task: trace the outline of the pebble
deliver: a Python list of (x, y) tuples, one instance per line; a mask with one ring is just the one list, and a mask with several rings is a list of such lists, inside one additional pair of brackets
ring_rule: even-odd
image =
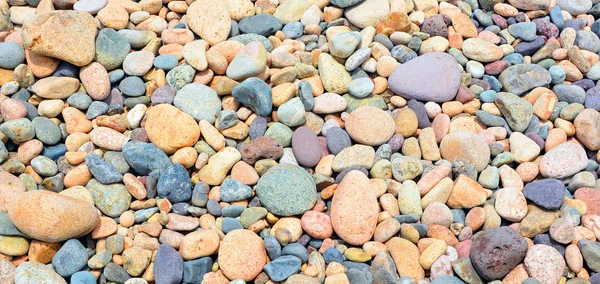
[[(27, 235), (36, 239), (48, 242), (59, 242), (84, 235), (92, 231), (98, 222), (99, 218), (94, 207), (87, 202), (48, 191), (42, 190), (40, 191), (35, 191), (19, 195), (19, 202), (9, 208), (8, 213), (11, 220), (18, 229)], [(78, 220), (73, 220), (73, 216), (78, 216)], [(44, 199), (44, 203), (39, 201)]]
[(218, 114), (222, 110), (220, 101), (215, 91), (204, 85), (197, 83), (191, 83), (177, 91), (173, 104), (177, 108), (193, 117), (197, 121), (206, 120), (210, 123), (214, 123)]
[(154, 263), (154, 276), (156, 282), (171, 284), (179, 283), (182, 281), (183, 275), (184, 263), (182, 258), (176, 250), (165, 244), (159, 246), (155, 256)]
[(533, 202), (537, 205), (548, 210), (554, 210), (559, 209), (563, 202), (564, 192), (565, 185), (560, 180), (554, 179), (544, 179), (536, 181), (526, 184), (524, 190), (525, 197)]
[[(527, 253), (527, 243), (524, 238), (519, 235), (515, 230), (508, 228), (496, 228), (487, 230), (483, 233), (475, 238), (472, 245), (470, 254), (473, 266), (484, 279), (489, 280), (501, 279), (507, 274), (524, 259)], [(501, 252), (495, 251), (497, 247), (505, 248)]]
[(4, 42), (0, 43), (0, 68), (12, 69), (16, 67), (20, 64), (25, 60), (25, 52), (23, 48), (19, 43), (10, 41), (12, 42)]
[(489, 147), (483, 138), (467, 130), (462, 130), (445, 135), (440, 144), (440, 152), (442, 157), (450, 161), (453, 161), (458, 158), (464, 159), (469, 162), (474, 164), (478, 172), (483, 170), (488, 165), (489, 159)]
[(346, 119), (346, 130), (352, 139), (365, 145), (376, 146), (380, 145), (388, 141), (393, 136), (395, 125), (393, 118), (383, 111), (374, 107), (367, 106), (363, 106), (354, 110)]
[(46, 282), (49, 283), (66, 284), (67, 282), (49, 266), (40, 263), (34, 262), (25, 262), (17, 267), (17, 268), (14, 272), (14, 283), (42, 283)]
[(88, 257), (86, 249), (79, 241), (75, 239), (71, 239), (66, 242), (56, 253), (52, 259), (52, 265), (56, 272), (60, 275), (64, 277), (68, 277), (79, 271), (85, 267), (87, 263)]
[[(200, 129), (193, 116), (170, 105), (162, 104), (152, 108), (148, 111), (145, 126), (144, 128), (149, 140), (166, 153), (171, 154), (182, 148), (192, 146), (198, 141), (200, 134)], [(170, 132), (168, 136), (164, 136), (165, 130)], [(175, 99), (177, 102), (177, 95)], [(176, 125), (179, 127), (174, 127)]]
[(539, 244), (532, 246), (524, 260), (524, 265), (529, 275), (539, 281), (558, 282), (562, 276), (563, 270), (565, 266), (565, 261), (562, 256), (557, 250), (550, 246)]
[(350, 244), (357, 245), (361, 245), (370, 240), (374, 232), (377, 221), (377, 215), (379, 211), (376, 198), (367, 177), (362, 173), (358, 171), (352, 171), (347, 174), (339, 185), (333, 197), (331, 217), (333, 228), (337, 235)]
[(64, 60), (77, 66), (84, 66), (91, 62), (94, 58), (94, 49), (89, 47), (94, 45), (96, 27), (96, 23), (91, 15), (84, 12), (62, 10), (64, 11), (55, 11), (42, 15), (36, 15), (28, 24), (21, 33), (24, 48), (39, 55), (48, 56)]
[(540, 162), (540, 172), (543, 176), (551, 178), (562, 178), (573, 175), (586, 167), (588, 162), (587, 157), (583, 148), (577, 144), (566, 142), (560, 144), (553, 148), (545, 154)]
[(313, 207), (317, 199), (316, 187), (313, 179), (301, 168), (297, 166), (289, 164), (281, 164), (269, 169), (261, 178), (256, 186), (256, 193), (263, 206), (271, 213), (282, 216), (291, 216), (301, 214), (307, 211)]
[(313, 167), (317, 165), (321, 159), (321, 154), (320, 145), (319, 141), (317, 137), (311, 129), (307, 127), (299, 127), (294, 133), (292, 140), (292, 148), (299, 164), (306, 167)]
[(219, 259), (219, 265), (224, 275), (230, 279), (242, 279), (245, 281), (249, 281), (255, 278), (262, 270), (267, 261), (267, 256), (264, 243), (261, 238), (251, 231), (250, 230), (235, 230), (226, 235), (221, 244), (218, 255)]
[[(423, 101), (445, 102), (453, 99), (457, 93), (460, 81), (460, 72), (455, 59), (451, 56), (447, 54), (436, 52), (432, 52), (413, 59), (395, 69), (389, 79), (390, 88), (394, 93), (402, 95), (405, 99), (415, 99)], [(429, 88), (424, 92), (421, 86), (436, 86), (433, 88)], [(422, 74), (429, 74), (423, 77)]]

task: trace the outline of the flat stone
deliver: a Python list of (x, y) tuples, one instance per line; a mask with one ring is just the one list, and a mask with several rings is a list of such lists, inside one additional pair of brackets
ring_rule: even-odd
[(193, 3), (189, 7), (186, 14), (189, 20), (188, 24), (191, 30), (198, 35), (204, 40), (208, 42), (211, 46), (226, 40), (231, 30), (231, 19), (226, 2), (217, 0), (201, 0)]
[(38, 14), (23, 27), (22, 35), (23, 45), (26, 49), (34, 53), (64, 60), (77, 66), (84, 66), (90, 63), (94, 59), (95, 51), (94, 51), (96, 31), (96, 23), (93, 17), (89, 14), (85, 12), (61, 10)]
[(509, 67), (502, 72), (498, 78), (505, 90), (516, 95), (520, 95), (528, 91), (537, 87), (548, 86), (551, 81), (551, 77), (548, 71), (539, 65), (535, 64), (518, 64)]

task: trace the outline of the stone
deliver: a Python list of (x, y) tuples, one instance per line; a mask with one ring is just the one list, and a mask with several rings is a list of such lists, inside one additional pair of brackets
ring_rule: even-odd
[(252, 231), (241, 229), (243, 230), (235, 230), (225, 235), (220, 246), (218, 254), (219, 266), (224, 275), (230, 279), (242, 279), (245, 281), (251, 281), (262, 271), (264, 266), (267, 262), (267, 254), (263, 240)]
[(86, 266), (88, 259), (86, 248), (78, 240), (74, 239), (70, 239), (61, 247), (55, 255), (52, 260), (52, 265), (56, 272), (60, 275), (64, 277), (68, 277), (72, 275), (76, 272), (82, 270)]
[(50, 99), (63, 99), (67, 98), (76, 92), (79, 88), (80, 83), (78, 79), (67, 77), (48, 77), (37, 81), (32, 87), (32, 91), (39, 96), (43, 98)]
[(189, 20), (188, 24), (191, 30), (212, 46), (218, 43), (226, 40), (231, 30), (231, 19), (226, 2), (215, 0), (202, 0), (189, 6), (186, 14)]
[(258, 14), (253, 16), (243, 18), (239, 23), (238, 28), (239, 26), (240, 31), (247, 34), (258, 34), (267, 37), (273, 35), (277, 31), (281, 30), (283, 26), (280, 20), (270, 14)]
[(585, 168), (587, 166), (588, 162), (587, 156), (583, 147), (578, 144), (569, 142), (565, 142), (554, 147), (543, 156), (540, 162), (540, 172), (543, 176), (553, 178), (562, 178), (574, 175)]
[(287, 24), (292, 22), (296, 22), (300, 20), (304, 12), (310, 7), (311, 3), (306, 0), (299, 0), (297, 1), (290, 1), (282, 3), (274, 10), (273, 16), (280, 20), (283, 24)]
[(149, 109), (147, 113), (146, 123), (144, 128), (150, 141), (166, 153), (171, 154), (182, 148), (192, 146), (197, 142), (200, 136), (200, 128), (192, 116), (187, 113), (167, 104), (160, 104)]
[(292, 139), (292, 148), (295, 156), (299, 164), (306, 167), (313, 167), (317, 165), (321, 159), (321, 152), (319, 140), (315, 134), (310, 128), (306, 127), (298, 127), (294, 132)]
[(184, 260), (191, 260), (211, 255), (218, 251), (219, 244), (220, 240), (218, 234), (213, 230), (204, 230), (200, 231), (195, 231), (184, 236), (181, 241), (179, 245), (179, 252)]
[(292, 275), (299, 271), (302, 264), (302, 262), (298, 257), (290, 255), (284, 255), (272, 261), (265, 265), (264, 269), (267, 274), (272, 281), (282, 281), (288, 278)]
[(64, 60), (77, 66), (84, 66), (90, 63), (94, 58), (95, 54), (94, 47), (96, 32), (96, 24), (93, 17), (89, 14), (85, 12), (61, 10), (38, 14), (23, 27), (22, 36), (23, 45), (27, 50), (40, 55), (48, 56)]
[(565, 261), (561, 254), (554, 248), (548, 245), (536, 244), (528, 251), (524, 261), (525, 268), (530, 277), (537, 279), (539, 281), (546, 281), (549, 283), (559, 282), (563, 274), (565, 266)]
[(495, 208), (498, 214), (503, 218), (513, 222), (518, 222), (524, 218), (527, 214), (527, 202), (525, 197), (521, 190), (515, 188), (508, 187), (500, 189), (496, 192)]
[(159, 246), (155, 256), (154, 263), (154, 274), (155, 282), (160, 283), (171, 284), (182, 283), (184, 264), (182, 258), (177, 251), (168, 245), (163, 244)]
[(178, 90), (174, 100), (173, 105), (182, 111), (192, 116), (196, 121), (205, 120), (212, 124), (214, 123), (218, 114), (221, 110), (221, 101), (214, 90), (204, 85), (197, 83), (191, 83)]
[(518, 64), (509, 67), (502, 72), (498, 78), (505, 90), (516, 95), (520, 95), (527, 91), (528, 91), (537, 87), (548, 86), (551, 81), (550, 73), (545, 69), (539, 65), (535, 64)]
[(504, 55), (504, 54), (501, 48), (490, 42), (479, 38), (470, 38), (463, 41), (462, 52), (467, 58), (481, 62), (492, 62), (501, 59)]
[(465, 159), (467, 161), (474, 164), (478, 172), (480, 172), (488, 166), (490, 153), (490, 149), (484, 139), (478, 135), (466, 130), (459, 131), (450, 133), (443, 138), (440, 144), (440, 148), (441, 156), (445, 159), (452, 162), (457, 158)]
[(253, 77), (245, 80), (241, 83), (233, 88), (232, 93), (233, 97), (240, 102), (244, 104), (250, 105), (259, 116), (266, 116), (271, 114), (272, 108), (272, 95), (271, 88), (263, 81), (255, 77)]
[(297, 166), (289, 164), (280, 164), (269, 169), (260, 179), (255, 187), (256, 193), (262, 204), (268, 211), (274, 214), (282, 216), (291, 216), (301, 214), (309, 210), (315, 205), (317, 198), (316, 186), (314, 181), (310, 175), (303, 169)]
[(322, 53), (319, 57), (318, 69), (324, 89), (329, 92), (340, 94), (346, 93), (348, 90), (348, 85), (352, 81), (352, 77), (350, 75), (345, 69), (344, 65), (337, 62), (330, 54)]
[(67, 284), (67, 282), (49, 266), (36, 262), (24, 262), (18, 266), (14, 273), (14, 283), (20, 284), (23, 283), (46, 283)]
[(121, 66), (125, 58), (129, 53), (131, 49), (130, 44), (125, 37), (118, 33), (114, 30), (109, 28), (100, 29), (95, 41), (95, 55), (94, 60), (103, 66), (107, 70), (113, 70)]
[(368, 106), (363, 106), (353, 110), (346, 119), (346, 130), (352, 139), (353, 139), (359, 143), (371, 146), (378, 146), (388, 141), (394, 135), (395, 129), (394, 119), (388, 114), (386, 112), (374, 107)]
[(516, 95), (509, 93), (505, 93), (503, 92), (496, 95), (495, 102), (497, 106), (503, 115), (511, 129), (515, 131), (521, 132), (525, 132), (533, 116), (533, 108), (532, 104), (528, 101)]
[(25, 59), (25, 52), (23, 48), (19, 43), (15, 42), (2, 42), (0, 45), (0, 68), (13, 69), (23, 62)]
[(61, 242), (73, 238), (82, 236), (91, 232), (99, 221), (97, 212), (93, 205), (85, 201), (48, 191), (44, 190), (40, 190), (19, 194), (19, 202), (12, 203), (8, 210), (9, 216), (14, 225), (23, 233), (35, 239), (48, 242)]
[[(407, 99), (416, 99), (422, 101), (444, 102), (452, 100), (455, 96), (458, 90), (460, 83), (460, 70), (455, 59), (449, 54), (438, 52), (431, 52), (415, 58), (395, 68), (393, 72), (388, 79), (390, 89), (395, 93)], [(423, 86), (431, 86), (427, 88), (423, 88)]]
[(192, 193), (192, 185), (187, 171), (181, 164), (174, 164), (166, 169), (161, 175), (156, 186), (157, 192), (159, 197), (166, 198), (172, 203), (184, 202), (190, 200)]
[(99, 156), (95, 154), (88, 154), (85, 158), (85, 162), (90, 172), (94, 177), (97, 180), (101, 183), (106, 184), (121, 182), (123, 177), (115, 168)]
[(575, 127), (575, 134), (578, 140), (587, 148), (591, 150), (595, 151), (600, 149), (600, 113), (593, 109), (587, 108), (580, 112), (576, 117), (573, 123)]
[(473, 266), (482, 277), (487, 280), (492, 280), (501, 279), (520, 263), (526, 256), (528, 247), (526, 240), (513, 229), (506, 227), (502, 227), (486, 230), (474, 238), (471, 248), (470, 255)]
[(233, 59), (227, 68), (227, 77), (228, 77), (234, 80), (241, 80), (253, 76), (257, 76), (265, 70), (267, 59), (267, 53), (263, 45), (260, 42), (254, 41), (247, 44)]
[(408, 276), (414, 281), (418, 281), (424, 279), (424, 271), (419, 262), (420, 256), (420, 252), (416, 245), (405, 239), (397, 237), (394, 237), (386, 243), (386, 247), (389, 251), (397, 269), (398, 273), (401, 277)]
[(526, 198), (542, 208), (549, 210), (558, 210), (561, 206), (563, 202), (565, 186), (562, 181), (556, 179), (552, 179), (543, 179), (531, 182), (525, 185), (524, 190), (524, 194)]
[(390, 6), (387, 1), (379, 0), (367, 0), (361, 2), (357, 5), (351, 7), (347, 9), (345, 9), (344, 14), (345, 16), (353, 25), (362, 29), (366, 28), (368, 26), (377, 26), (384, 18), (390, 14)]
[(373, 235), (377, 222), (377, 216), (379, 212), (379, 206), (371, 184), (365, 174), (359, 171), (350, 171), (344, 178), (338, 187), (333, 197), (332, 204), (331, 217), (333, 228), (337, 235), (349, 244), (356, 245), (361, 245), (370, 240)]
[(131, 196), (123, 184), (117, 184), (104, 185), (92, 178), (85, 186), (90, 192), (93, 198), (95, 206), (103, 212), (104, 214), (114, 218), (119, 216), (128, 209), (131, 201)]

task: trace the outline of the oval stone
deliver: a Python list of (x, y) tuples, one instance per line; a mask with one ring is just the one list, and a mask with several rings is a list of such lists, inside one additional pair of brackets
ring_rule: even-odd
[(379, 206), (375, 193), (376, 191), (365, 174), (357, 170), (353, 170), (346, 174), (333, 196), (331, 208), (331, 219), (333, 228), (338, 236), (348, 243), (354, 245), (362, 245), (370, 240), (376, 228), (379, 211)]
[(267, 255), (263, 240), (253, 232), (245, 229), (239, 230), (235, 230), (225, 235), (219, 249), (218, 257), (220, 269), (227, 278), (232, 279), (236, 279), (240, 278), (246, 281), (252, 281), (262, 270), (267, 261)]
[(321, 158), (321, 151), (319, 141), (316, 135), (310, 128), (305, 126), (297, 128), (294, 133), (292, 139), (292, 148), (295, 156), (299, 164), (305, 167), (313, 167), (317, 165)]
[(262, 205), (271, 213), (282, 216), (290, 216), (302, 214), (311, 209), (315, 204), (317, 199), (317, 195), (315, 182), (311, 176), (301, 167), (291, 164), (280, 164), (269, 169), (260, 179), (255, 189)]
[(48, 242), (61, 242), (73, 238), (82, 236), (91, 232), (99, 221), (99, 217), (96, 208), (91, 204), (80, 199), (70, 197), (45, 190), (38, 190), (20, 194), (17, 202), (12, 203), (9, 207), (8, 213), (11, 220), (17, 228), (27, 235), (35, 239)]
[(460, 70), (454, 57), (446, 53), (438, 52), (431, 52), (413, 59), (397, 67), (393, 72), (388, 79), (389, 87), (394, 93), (399, 95), (406, 99), (414, 99), (424, 101), (444, 102), (452, 100), (457, 94), (460, 83)]

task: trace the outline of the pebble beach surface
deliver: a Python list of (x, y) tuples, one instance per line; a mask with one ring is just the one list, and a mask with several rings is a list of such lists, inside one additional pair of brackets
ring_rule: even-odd
[(0, 284), (94, 284), (265, 283), (314, 284), (486, 284), (600, 284), (600, 83), (600, 0), (103, 0), (0, 0)]

